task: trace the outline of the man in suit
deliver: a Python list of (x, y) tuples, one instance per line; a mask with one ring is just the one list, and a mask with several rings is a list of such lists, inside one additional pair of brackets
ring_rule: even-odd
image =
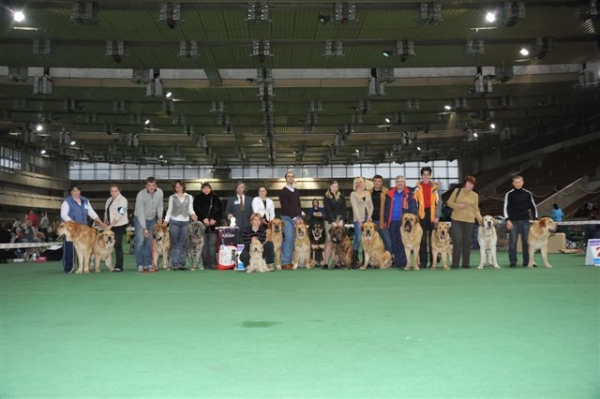
[(233, 196), (228, 198), (225, 213), (228, 219), (235, 217), (236, 221), (236, 226), (239, 228), (237, 234), (237, 243), (243, 243), (243, 232), (246, 226), (248, 226), (250, 222), (250, 217), (253, 211), (251, 203), (252, 199), (246, 196), (246, 185), (241, 181), (236, 184), (235, 190), (236, 194)]

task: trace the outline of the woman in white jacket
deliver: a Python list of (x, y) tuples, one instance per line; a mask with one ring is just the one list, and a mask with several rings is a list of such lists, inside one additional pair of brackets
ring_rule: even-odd
[(258, 190), (259, 195), (252, 200), (252, 207), (253, 213), (259, 213), (263, 219), (263, 223), (267, 223), (271, 221), (275, 218), (275, 210), (273, 201), (267, 197), (267, 191), (265, 187), (261, 186)]
[(110, 196), (107, 200), (105, 206), (104, 222), (107, 226), (106, 229), (111, 229), (115, 234), (115, 243), (114, 248), (116, 255), (116, 262), (113, 272), (121, 272), (123, 269), (123, 247), (122, 241), (129, 223), (128, 216), (128, 202), (126, 198), (121, 195), (120, 188), (118, 184), (111, 184), (110, 189)]

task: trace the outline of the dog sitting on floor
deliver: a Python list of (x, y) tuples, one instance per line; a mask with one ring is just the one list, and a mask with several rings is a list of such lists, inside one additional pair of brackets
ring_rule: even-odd
[(325, 232), (324, 225), (322, 221), (312, 221), (309, 226), (309, 236), (311, 247), (311, 267), (315, 267), (315, 265), (321, 265), (321, 266), (325, 264), (324, 253), (326, 243), (325, 236)]
[(263, 245), (257, 237), (253, 237), (250, 244), (249, 254), (250, 258), (246, 273), (251, 273), (256, 272), (263, 273), (272, 271), (267, 265), (263, 255), (264, 250)]
[(334, 256), (334, 267), (344, 268), (346, 270), (352, 266), (352, 244), (345, 230), (345, 227), (339, 225), (335, 225), (330, 228), (330, 237), (332, 245), (332, 249)]

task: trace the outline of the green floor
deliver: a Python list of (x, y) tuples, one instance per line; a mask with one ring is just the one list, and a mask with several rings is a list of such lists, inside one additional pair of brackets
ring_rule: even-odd
[[(311, 398), (410, 398), (599, 398), (600, 269), (584, 265), (583, 255), (550, 255), (555, 269), (501, 269), (404, 272), (395, 269), (382, 271), (284, 271), (261, 275), (229, 271), (163, 272), (148, 275), (134, 272), (132, 255), (128, 255), (124, 274), (65, 275), (58, 263), (0, 265), (1, 292), (0, 397), (55, 398), (190, 398), (194, 397)], [(506, 264), (506, 253), (501, 253), (500, 264)], [(471, 263), (479, 261), (475, 251)]]

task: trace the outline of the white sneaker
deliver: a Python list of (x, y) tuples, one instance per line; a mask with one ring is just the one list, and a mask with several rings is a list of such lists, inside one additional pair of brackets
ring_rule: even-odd
[(138, 272), (143, 272), (144, 270), (144, 266), (138, 265), (137, 270), (138, 268)]

